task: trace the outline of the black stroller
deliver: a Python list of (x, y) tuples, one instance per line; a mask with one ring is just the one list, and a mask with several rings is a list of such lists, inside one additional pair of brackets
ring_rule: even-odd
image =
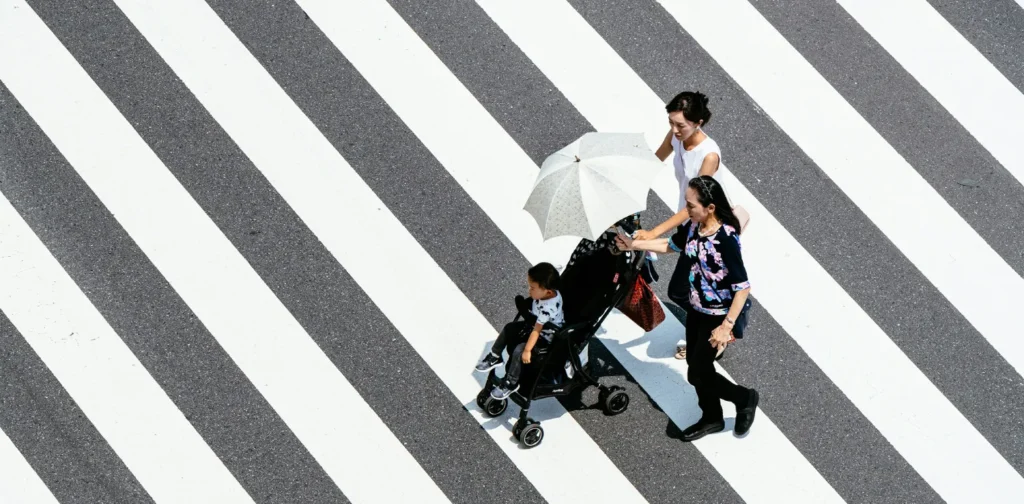
[[(638, 275), (654, 272), (646, 262), (646, 254), (639, 252), (620, 252), (614, 245), (614, 233), (608, 232), (596, 241), (582, 240), (561, 276), (561, 292), (564, 304), (564, 326), (554, 334), (550, 345), (534, 350), (534, 360), (523, 368), (519, 381), (519, 389), (508, 398), (521, 407), (518, 421), (514, 424), (513, 435), (528, 449), (540, 444), (545, 434), (539, 423), (528, 416), (531, 403), (537, 399), (566, 396), (582, 388), (593, 385), (600, 388), (599, 403), (607, 414), (615, 415), (627, 410), (630, 398), (622, 387), (601, 385), (587, 370), (588, 366), (580, 358), (586, 359), (587, 344), (613, 309), (620, 304), (633, 287)], [(507, 409), (508, 399), (497, 400), (490, 396), (491, 389), (500, 381), (494, 368), (488, 375), (485, 385), (477, 397), (477, 404), (489, 417), (499, 417)], [(515, 299), (518, 312), (513, 322), (523, 319), (531, 322), (530, 300), (518, 294)], [(629, 232), (640, 226), (623, 225), (625, 220), (618, 224)]]

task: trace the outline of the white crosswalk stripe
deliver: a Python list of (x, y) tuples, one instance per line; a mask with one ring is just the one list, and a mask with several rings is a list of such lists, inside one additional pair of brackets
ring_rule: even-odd
[[(444, 66), (383, 1), (372, 7), (364, 3), (357, 12), (341, 10), (313, 10), (316, 0), (302, 0), (313, 17), (402, 118), (468, 193), (532, 263), (559, 257), (548, 257), (536, 227), (521, 210), (521, 192), (506, 190), (510, 187), (529, 188), (539, 169), (450, 73), (445, 75)], [(842, 500), (762, 412), (758, 432), (746, 440), (716, 443), (706, 438), (696, 445), (717, 469), (732, 476), (729, 480), (746, 501), (776, 502), (787, 497), (814, 500)], [(685, 382), (685, 364), (679, 363), (674, 371), (655, 366), (637, 365), (613, 352), (626, 369), (665, 410), (682, 430), (698, 419), (694, 416), (673, 410), (662, 401), (677, 399), (676, 386)], [(633, 325), (615, 316), (604, 323), (609, 332), (606, 338), (623, 343), (639, 337)], [(501, 177), (475, 177), (477, 160), (489, 155), (504, 159), (508, 167)], [(438, 100), (424, 101), (403, 93), (405, 80), (412, 76)], [(683, 332), (681, 325), (674, 317), (658, 328), (667, 334)], [(789, 485), (796, 481), (796, 486), (809, 492), (798, 497)], [(556, 53), (555, 45), (548, 43), (547, 49)], [(538, 27), (532, 33), (540, 33), (548, 27)], [(639, 354), (647, 349), (632, 347)]]
[[(0, 198), (0, 229), (4, 233), (0, 248), (0, 307), (43, 360), (113, 448), (155, 499), (180, 500), (218, 500), (224, 502), (253, 502), (135, 358), (32, 232), (7, 199)], [(31, 491), (30, 487), (12, 488), (8, 492)], [(16, 478), (19, 473), (13, 469), (10, 475)]]
[[(843, 1), (839, 2), (858, 22), (932, 94), (981, 142), (1020, 183), (1024, 184), (1024, 150), (1019, 147), (1017, 132), (1024, 131), (1024, 96), (976, 49), (924, 0), (894, 3), (877, 1)], [(904, 28), (911, 21), (916, 29), (910, 30)]]
[[(988, 460), (978, 467), (979, 484), (998, 495), (1020, 490), (1024, 482), (978, 432), (957, 412), (884, 334), (829, 277), (827, 273), (792, 239), (784, 241), (785, 230), (734, 177), (726, 175), (733, 201), (748, 207), (758, 226), (745, 235), (744, 246), (748, 253), (748, 274), (758, 287), (758, 297), (801, 345), (904, 455), (915, 460), (915, 467), (937, 472), (925, 476), (935, 486), (951, 480), (956, 473), (962, 482), (964, 470), (954, 456), (977, 452), (976, 460)], [(543, 1), (519, 3), (515, 6), (491, 0), (480, 0), (488, 11), (544, 72), (565, 90), (566, 96), (601, 130), (623, 129), (644, 131), (652, 148), (658, 148), (667, 129), (658, 116), (645, 112), (656, 110), (659, 103), (654, 93), (591, 32), (566, 3)], [(815, 278), (816, 296), (799, 307), (788, 305), (784, 271), (800, 271)], [(780, 499), (789, 491), (779, 475), (772, 476), (763, 468), (756, 473), (765, 479), (750, 490), (766, 497), (772, 482), (779, 483)], [(880, 364), (880, 371), (864, 377), (857, 362), (871, 358)], [(857, 341), (827, 330), (838, 321), (858, 335)], [(585, 46), (588, 60), (574, 65), (565, 63), (570, 54), (582, 52)], [(677, 198), (672, 186), (658, 188), (670, 196), (662, 199), (671, 207)], [(786, 483), (792, 482), (796, 475), (777, 461), (775, 468), (789, 473)], [(546, 13), (533, 23), (527, 13), (544, 9)], [(748, 446), (737, 453), (736, 457), (750, 457)], [(613, 96), (614, 105), (604, 104), (603, 96)], [(734, 479), (742, 482), (754, 479), (753, 474)], [(722, 465), (731, 468), (738, 467), (735, 459)], [(885, 387), (886, 383), (902, 383), (898, 388)], [(947, 443), (935, 444), (932, 439), (949, 439)], [(800, 311), (789, 316), (786, 311), (796, 308)], [(812, 324), (813, 313), (823, 315)], [(999, 480), (985, 480), (999, 474)]]
[(5, 502), (20, 502), (48, 503), (58, 504), (57, 500), (35, 472), (4, 431), (0, 431), (0, 472), (2, 480), (0, 484), (0, 497)]
[[(43, 41), (43, 24), (26, 14), (17, 25), (19, 30), (5, 30), (6, 36), (35, 42), (23, 56), (20, 66), (12, 51), (5, 51), (5, 69), (22, 70), (29, 61), (47, 62), (33, 66), (36, 71), (3, 76), (67, 158), (186, 301), (344, 491), (356, 498), (387, 473), (396, 469), (404, 475), (404, 485), (372, 490), (390, 501), (423, 498), (436, 502), (445, 500), (443, 494), (341, 374), (337, 370), (241, 256), (176, 181), (137, 134), (102, 95), (55, 39)], [(67, 86), (60, 99), (46, 100), (52, 92), (46, 84)], [(148, 8), (132, 12), (140, 24), (158, 18), (146, 17)], [(198, 492), (196, 483), (184, 486)], [(358, 437), (347, 436), (347, 432), (360, 432)], [(25, 4), (14, 0), (7, 5)], [(4, 46), (15, 50), (13, 42)]]
[[(201, 427), (143, 366), (174, 366), (173, 360), (137, 353), (94, 307), (105, 282), (77, 285), (84, 263), (90, 279), (125, 273), (86, 246), (77, 265), (64, 264), (71, 246), (37, 217), (43, 205), (81, 209), (79, 195), (59, 184), (44, 192), (22, 183), (29, 173), (78, 177), (235, 363), (315, 462), (298, 473), (322, 473), (352, 503), (387, 502), (831, 502), (910, 498), (864, 473), (861, 490), (840, 477), (846, 452), (833, 453), (786, 401), (817, 401), (815, 394), (836, 394), (849, 406), (850, 437), (870, 445), (922, 499), (949, 502), (1016, 502), (1024, 492), (1024, 443), (996, 443), (1024, 427), (1011, 404), (1005, 421), (980, 426), (953, 385), (877, 322), (878, 309), (847, 293), (850, 281), (813, 255), (806, 239), (747, 170), (732, 171), (731, 145), (723, 145), (723, 178), (729, 198), (752, 214), (742, 249), (758, 308), (748, 338), (770, 319), (810, 362), (796, 370), (827, 384), (792, 399), (764, 390), (751, 435), (712, 434), (691, 444), (666, 438), (665, 425), (682, 430), (701, 417), (684, 362), (670, 357), (685, 328), (662, 300), (668, 319), (648, 334), (614, 310), (590, 347), (589, 367), (603, 383), (628, 383), (630, 409), (619, 416), (589, 410), (593, 388), (578, 398), (540, 399), (528, 412), (545, 429), (541, 445), (527, 449), (513, 432), (517, 407), (491, 419), (476, 402), (485, 380), (472, 368), (498, 331), (494, 307), (467, 291), (467, 276), (508, 295), (509, 285), (525, 284), (519, 264), (565, 264), (577, 238), (544, 239), (523, 206), (539, 165), (516, 107), (505, 108), (466, 73), (475, 66), (495, 68), (474, 43), (502, 41), (498, 54), (543, 80), (502, 86), (539, 88), (556, 104), (566, 103), (596, 131), (639, 131), (655, 149), (668, 131), (661, 83), (640, 69), (627, 40), (607, 38), (608, 8), (587, 0), (459, 1), (452, 7), (411, 5), (400, 0), (266, 2), (238, 8), (229, 0), (154, 3), (137, 0), (88, 0), (89, 8), (136, 42), (102, 41), (103, 55), (82, 52), (89, 24), (65, 23), (65, 5), (49, 0), (0, 0), (0, 316), (9, 321), (154, 502), (277, 502), (275, 491), (239, 474), (237, 454), (226, 455), (224, 445), (252, 452), (244, 457), (274, 457), (275, 448), (251, 439), (210, 442), (210, 426)], [(994, 348), (999, 386), (1024, 390), (1024, 340), (1013, 310), (1024, 300), (1020, 258), (999, 255), (968, 209), (956, 207), (865, 116), (748, 1), (644, 0), (643, 4), (701, 47), (750, 102), (733, 106), (757, 109), (851, 203), (948, 305), (918, 308), (952, 310), (978, 332), (964, 340)], [(464, 451), (430, 424), (410, 428), (364, 394), (402, 393), (402, 382), (424, 379), (393, 368), (368, 379), (342, 372), (280, 291), (218, 225), (217, 215), (246, 219), (231, 197), (215, 209), (161, 157), (162, 117), (128, 118), (132, 101), (150, 96), (116, 96), (97, 69), (122, 74), (124, 87), (143, 82), (132, 68), (153, 54), (190, 96), (186, 99), (222, 129), (204, 135), (229, 139), (266, 182), (249, 194), (277, 193), (317, 243), (274, 243), (300, 264), (320, 247), (373, 303), (321, 307), (345, 313), (379, 311), (439, 382), (433, 396), (419, 399), (426, 411), (439, 402), (462, 406), (435, 414), (473, 425), (475, 451), (508, 461), (507, 475), (425, 465), (423, 454)], [(973, 134), (969, 146), (990, 152), (1005, 172), (1021, 181), (1021, 155), (1013, 141), (1024, 94), (926, 2), (893, 7), (877, 2), (839, 2), (843, 9), (908, 72), (921, 96), (933, 97)], [(128, 481), (59, 481), (25, 445), (36, 435), (33, 425), (0, 411), (0, 495), (12, 502), (56, 502), (93, 484), (127, 499)], [(365, 135), (389, 135), (397, 123), (412, 133), (392, 153), (338, 138), (363, 120), (335, 108), (335, 96), (353, 94), (381, 117)], [(744, 351), (745, 340), (733, 345), (715, 369), (746, 386), (760, 374), (786, 375), (794, 364), (745, 356), (760, 369), (737, 369), (728, 355)], [(650, 188), (659, 201), (644, 214), (644, 225), (674, 209), (680, 191), (669, 164)], [(467, 33), (424, 25), (430, 10), (450, 8), (486, 23)], [(430, 208), (460, 207), (464, 199), (485, 231), (437, 221)], [(285, 83), (283, 71), (315, 76), (355, 71), (361, 84), (322, 79), (303, 91)], [(406, 184), (427, 170), (448, 181), (446, 194)], [(455, 231), (472, 250), (453, 250), (423, 237)], [(3, 388), (35, 389), (0, 363)], [(283, 66), (267, 47), (284, 46), (302, 40)], [(552, 126), (570, 139), (580, 132), (552, 112)], [(0, 394), (0, 408), (39, 408), (23, 401)], [(510, 479), (522, 496), (493, 491), (500, 479)], [(390, 177), (399, 196), (382, 193), (380, 176)], [(353, 353), (343, 356), (368, 371), (376, 365)], [(51, 423), (44, 409), (18, 416)], [(214, 163), (201, 172), (216, 179), (225, 168)], [(257, 39), (241, 28), (260, 17)], [(1010, 207), (1006, 219), (1024, 219), (1024, 207)], [(652, 481), (655, 468), (680, 480)], [(473, 243), (476, 232), (503, 242)], [(662, 287), (672, 274), (658, 261)], [(28, 156), (27, 144), (53, 155)], [(734, 404), (723, 403), (726, 419), (736, 416)], [(971, 103), (958, 98), (967, 92), (984, 95)], [(324, 486), (304, 495), (328, 495)]]

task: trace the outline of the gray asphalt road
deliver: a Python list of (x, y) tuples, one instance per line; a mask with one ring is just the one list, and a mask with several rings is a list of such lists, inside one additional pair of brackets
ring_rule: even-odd
[[(28, 0), (29, 4), (452, 502), (543, 502), (543, 498), (275, 190), (111, 0)], [(1017, 472), (1024, 473), (1024, 379), (873, 223), (654, 0), (570, 0), (571, 4), (663, 100), (686, 88), (710, 94), (714, 118), (705, 130), (721, 144), (727, 165)], [(9, 89), (0, 81), (0, 189), (244, 488), (256, 502), (347, 502), (347, 498), (74, 170)], [(293, 1), (208, 0), (209, 5), (496, 329), (508, 320), (528, 262), (341, 53)], [(751, 1), (754, 6), (917, 171), (959, 213), (1014, 270), (1024, 274), (1024, 187), (838, 5), (826, 1)], [(761, 391), (761, 409), (847, 502), (940, 502), (941, 498), (765, 309), (755, 304), (747, 337), (721, 363), (736, 380)], [(472, 0), (453, 0), (436, 5), (410, 0), (389, 0), (391, 5), (536, 163), (594, 127)], [(60, 502), (149, 502), (149, 495), (0, 310), (1, 426)], [(562, 400), (572, 416), (649, 502), (741, 502), (740, 496), (699, 450), (678, 440), (678, 429), (601, 343), (595, 344), (590, 359), (602, 364), (603, 382), (624, 385), (633, 398), (629, 411), (612, 419), (586, 406), (597, 400), (594, 391)], [(1024, 73), (1013, 50), (1024, 46), (1024, 12), (1010, 0), (976, 2), (932, 1), (936, 8), (1020, 89)], [(669, 215), (653, 195), (643, 221), (651, 226)], [(657, 263), (664, 280), (655, 289), (663, 297), (674, 259), (667, 257)], [(373, 231), (340, 214), (338, 222), (378, 240)], [(421, 92), (411, 80), (408, 93)]]

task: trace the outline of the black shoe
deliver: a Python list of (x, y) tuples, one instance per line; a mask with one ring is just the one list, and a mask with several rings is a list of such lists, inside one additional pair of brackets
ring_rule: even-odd
[(724, 421), (720, 420), (711, 422), (705, 421), (703, 419), (683, 430), (682, 435), (683, 441), (688, 442), (693, 442), (709, 434), (720, 432), (724, 429)]
[(742, 436), (746, 434), (751, 427), (755, 416), (757, 406), (759, 402), (759, 395), (756, 390), (750, 389), (747, 401), (742, 408), (738, 408), (735, 424), (734, 431), (737, 436)]

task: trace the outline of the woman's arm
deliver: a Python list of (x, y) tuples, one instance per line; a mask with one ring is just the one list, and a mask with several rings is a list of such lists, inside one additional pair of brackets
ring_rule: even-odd
[[(645, 235), (637, 235), (640, 237), (649, 239), (657, 237), (679, 226), (689, 218), (688, 211), (684, 208), (668, 219), (652, 229), (649, 236)], [(718, 169), (720, 164), (720, 156), (713, 152), (706, 155), (702, 162), (701, 168), (697, 176), (714, 176)]]
[(729, 310), (722, 324), (713, 330), (711, 338), (709, 340), (714, 348), (718, 348), (727, 344), (732, 338), (731, 333), (737, 318), (741, 312), (749, 294), (751, 288), (747, 288), (736, 292)]
[(720, 326), (713, 330), (710, 341), (715, 348), (729, 341), (731, 332), (737, 318), (741, 312), (749, 294), (751, 286), (742, 259), (739, 237), (735, 234), (722, 239), (716, 248), (720, 254), (723, 265), (726, 271), (725, 276), (718, 284), (719, 288), (727, 286), (733, 293), (733, 299), (725, 319)]
[(714, 176), (718, 169), (720, 162), (720, 156), (716, 153), (712, 152), (705, 156), (702, 162), (701, 168), (699, 171), (698, 176)]
[[(684, 208), (683, 210), (668, 219), (650, 230), (639, 230), (636, 234), (637, 239), (646, 240), (651, 240), (678, 226), (688, 218), (688, 214)], [(671, 127), (655, 154), (661, 161), (665, 161), (674, 151), (671, 141), (673, 134)]]
[(666, 135), (661, 145), (654, 154), (662, 161), (665, 161), (669, 155), (673, 153), (673, 148), (671, 144), (671, 139), (673, 134), (671, 128)]
[[(650, 240), (658, 237), (679, 226), (689, 218), (687, 210), (684, 208), (668, 219), (649, 230), (641, 230), (637, 232), (637, 239)], [(713, 152), (706, 155), (699, 171), (698, 176), (714, 176), (718, 169), (720, 164), (720, 156)], [(664, 160), (672, 151), (672, 147), (670, 141), (672, 133), (670, 132), (666, 137), (665, 141), (656, 153), (660, 159)]]
[(680, 211), (660, 224), (649, 230), (641, 230), (637, 232), (637, 239), (644, 240), (652, 240), (678, 227), (689, 218), (688, 212), (685, 208)]
[(726, 316), (726, 322), (731, 330), (734, 325), (737, 318), (739, 316), (748, 297), (751, 289), (749, 287), (735, 293), (734, 295), (732, 304)]
[(668, 238), (664, 238), (649, 240), (634, 240), (623, 234), (619, 234), (616, 238), (618, 247), (623, 250), (635, 250), (650, 251), (660, 253), (665, 253), (676, 252), (670, 247)]

